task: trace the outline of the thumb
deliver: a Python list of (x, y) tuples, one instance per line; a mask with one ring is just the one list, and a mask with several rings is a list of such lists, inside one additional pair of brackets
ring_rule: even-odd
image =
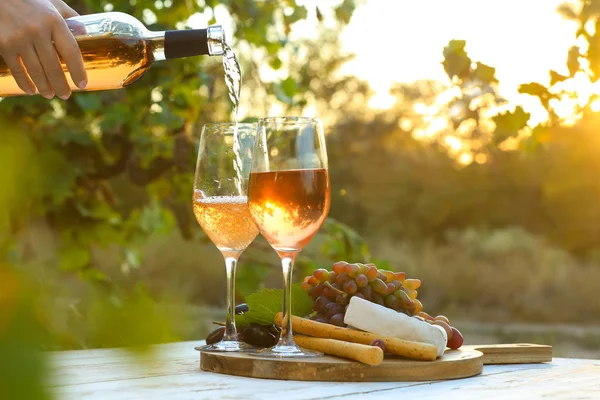
[(64, 19), (68, 19), (67, 18), (79, 16), (79, 14), (69, 6), (67, 4), (60, 0), (51, 0), (52, 3)]

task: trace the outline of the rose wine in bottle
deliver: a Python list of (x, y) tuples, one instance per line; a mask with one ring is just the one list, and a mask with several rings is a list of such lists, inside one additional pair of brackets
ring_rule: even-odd
[[(200, 55), (224, 55), (224, 33), (220, 25), (215, 25), (202, 29), (153, 32), (148, 30), (139, 20), (125, 13), (109, 12), (68, 18), (67, 23), (79, 45), (88, 77), (88, 84), (84, 91), (119, 89), (130, 85), (142, 77), (155, 61)], [(0, 56), (0, 97), (26, 95), (18, 86), (4, 60)], [(81, 91), (72, 81), (68, 78), (72, 91)], [(63, 62), (63, 68), (67, 73), (67, 69)]]

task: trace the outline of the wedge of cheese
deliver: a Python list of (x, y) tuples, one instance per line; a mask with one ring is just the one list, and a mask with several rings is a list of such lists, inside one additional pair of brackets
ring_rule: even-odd
[(438, 356), (443, 355), (448, 340), (446, 331), (442, 327), (425, 322), (363, 299), (355, 296), (351, 299), (345, 314), (344, 320), (345, 324), (361, 330), (384, 336), (388, 336), (406, 340), (434, 344), (438, 349)]

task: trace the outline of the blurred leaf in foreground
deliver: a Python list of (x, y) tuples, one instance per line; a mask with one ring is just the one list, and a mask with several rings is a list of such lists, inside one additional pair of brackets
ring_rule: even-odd
[(36, 400), (52, 398), (45, 386), (48, 367), (45, 354), (41, 351), (41, 345), (49, 342), (49, 335), (43, 323), (44, 310), (38, 302), (34, 293), (18, 275), (14, 269), (0, 263), (0, 399)]

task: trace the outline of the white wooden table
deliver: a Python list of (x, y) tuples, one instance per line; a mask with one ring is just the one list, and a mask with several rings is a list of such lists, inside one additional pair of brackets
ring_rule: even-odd
[(600, 360), (556, 359), (550, 364), (526, 365), (485, 366), (483, 374), (472, 378), (438, 382), (382, 383), (350, 383), (285, 381), (245, 378), (204, 372), (199, 369), (199, 353), (193, 349), (202, 342), (184, 342), (158, 346), (153, 358), (142, 356), (136, 359), (122, 350), (104, 349), (60, 352), (52, 353), (54, 372), (50, 383), (58, 399), (166, 399), (170, 400), (191, 399), (268, 399), (278, 396), (284, 399), (396, 399), (400, 398), (419, 399), (536, 399), (600, 399)]

